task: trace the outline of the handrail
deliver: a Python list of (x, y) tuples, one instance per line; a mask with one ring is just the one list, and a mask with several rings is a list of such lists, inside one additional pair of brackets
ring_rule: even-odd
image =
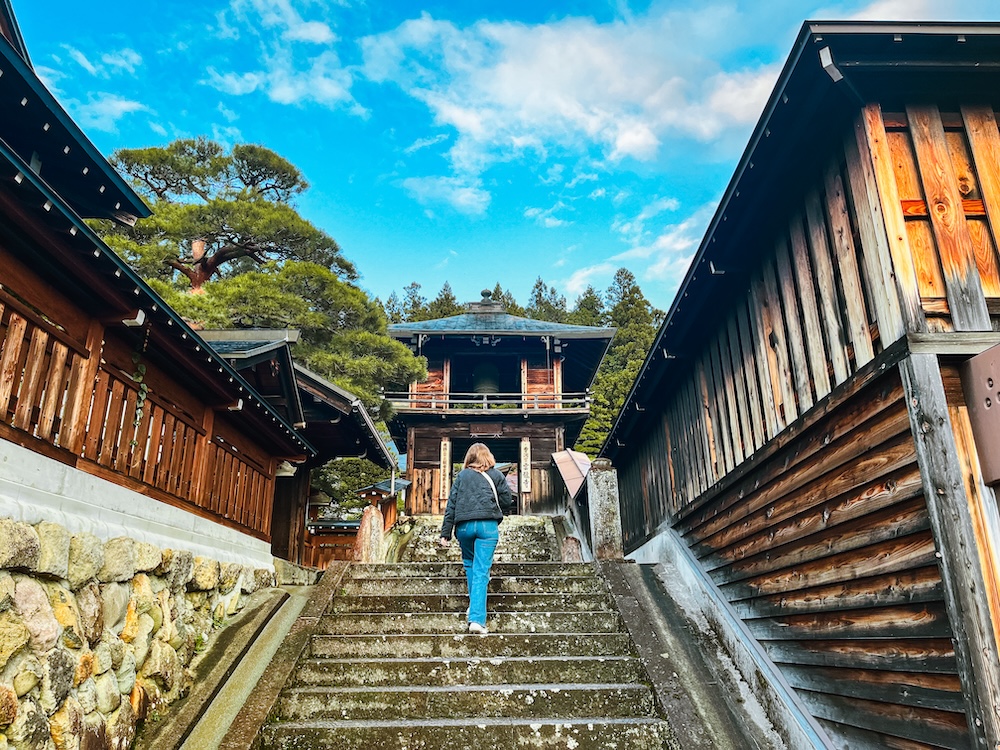
[(477, 409), (488, 410), (511, 409), (570, 408), (588, 408), (592, 398), (588, 392), (564, 393), (545, 392), (541, 393), (472, 393), (428, 391), (384, 393), (385, 398), (397, 409)]

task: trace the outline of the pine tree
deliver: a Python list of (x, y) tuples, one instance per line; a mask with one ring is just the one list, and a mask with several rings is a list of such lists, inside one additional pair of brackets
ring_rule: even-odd
[(449, 282), (445, 281), (437, 297), (428, 304), (427, 311), (429, 319), (435, 319), (453, 316), (461, 313), (465, 310), (458, 302), (457, 298), (453, 292)]

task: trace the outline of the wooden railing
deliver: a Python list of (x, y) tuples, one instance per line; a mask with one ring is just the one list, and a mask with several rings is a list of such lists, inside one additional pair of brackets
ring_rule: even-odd
[(155, 386), (143, 389), (130, 375), (100, 359), (102, 350), (92, 351), (21, 300), (0, 287), (0, 436), (93, 474), (267, 539), (270, 533), (273, 480), (265, 458), (251, 456), (237, 444), (240, 438), (225, 439), (204, 426), (213, 422), (202, 404), (195, 415), (161, 395)]
[(386, 398), (397, 411), (416, 410), (487, 410), (585, 409), (589, 409), (590, 399), (589, 393), (494, 393), (490, 394), (450, 392), (385, 393)]
[(64, 417), (68, 407), (80, 396), (80, 388), (87, 385), (72, 376), (88, 356), (86, 348), (0, 288), (0, 423), (14, 428), (53, 446), (70, 448), (68, 435), (63, 434)]

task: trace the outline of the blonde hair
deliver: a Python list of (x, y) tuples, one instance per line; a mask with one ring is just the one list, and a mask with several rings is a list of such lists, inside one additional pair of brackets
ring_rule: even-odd
[(493, 467), (496, 462), (492, 453), (486, 445), (482, 443), (474, 443), (467, 451), (464, 462), (464, 467), (480, 471), (484, 471)]

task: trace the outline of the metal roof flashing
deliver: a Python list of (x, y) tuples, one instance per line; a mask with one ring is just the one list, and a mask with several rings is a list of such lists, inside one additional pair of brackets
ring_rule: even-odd
[(760, 117), (628, 395), (598, 455), (614, 460), (625, 446), (620, 437), (642, 418), (641, 398), (650, 389), (666, 380), (688, 344), (696, 345), (707, 318), (720, 314), (714, 292), (736, 282), (742, 274), (730, 273), (731, 281), (725, 281), (726, 269), (745, 267), (746, 241), (744, 231), (749, 223), (767, 221), (755, 213), (768, 191), (760, 189), (804, 170), (794, 151), (806, 152), (807, 138), (815, 137), (815, 130), (833, 130), (865, 102), (898, 97), (903, 87), (887, 85), (905, 80), (908, 92), (919, 91), (922, 96), (953, 94), (946, 84), (958, 73), (976, 73), (978, 87), (995, 91), (993, 99), (1000, 99), (1000, 86), (984, 87), (982, 75), (993, 75), (1000, 82), (1000, 23), (850, 22), (804, 21)]

